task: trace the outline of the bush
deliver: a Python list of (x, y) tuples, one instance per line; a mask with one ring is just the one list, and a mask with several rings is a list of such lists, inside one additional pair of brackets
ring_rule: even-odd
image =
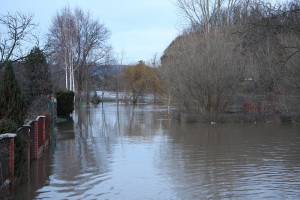
[(17, 123), (16, 123), (10, 119), (1, 119), (0, 122), (0, 134), (5, 133), (15, 133), (18, 127)]
[(74, 109), (74, 93), (73, 91), (65, 90), (58, 90), (54, 92), (57, 102), (57, 115), (67, 115), (71, 113)]
[(11, 62), (6, 62), (6, 66), (0, 81), (0, 118), (5, 119), (9, 119), (17, 123), (18, 127), (19, 126), (23, 125), (25, 117), (24, 106), (24, 102), (23, 95), (18, 84), (18, 82), (15, 76), (13, 68)]
[(95, 104), (99, 104), (101, 102), (101, 98), (98, 96), (96, 92), (95, 92), (92, 97), (91, 99), (91, 103)]
[(49, 97), (42, 95), (44, 96), (40, 96), (33, 99), (30, 104), (27, 108), (26, 111), (26, 118), (25, 123), (27, 119), (27, 121), (34, 120), (37, 116), (42, 115), (47, 115), (49, 112), (49, 104), (51, 104), (51, 99), (50, 101)]
[(284, 113), (286, 114), (281, 114), (280, 117), (280, 121), (283, 122), (300, 122), (300, 114), (298, 113)]
[(201, 115), (186, 113), (182, 112), (180, 113), (175, 113), (175, 117), (182, 122), (191, 123), (209, 123), (213, 122), (220, 123), (249, 123), (264, 122), (266, 118), (262, 115), (255, 113), (249, 114), (251, 113), (238, 113), (228, 114), (224, 113), (212, 114), (205, 114)]

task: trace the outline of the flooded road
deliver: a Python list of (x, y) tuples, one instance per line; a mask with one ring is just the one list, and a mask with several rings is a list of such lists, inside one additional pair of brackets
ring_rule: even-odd
[(56, 136), (57, 140), (55, 149), (45, 154), (40, 160), (33, 162), (28, 180), (15, 189), (14, 199), (151, 199), (267, 199), (300, 199), (300, 124), (194, 124), (182, 123), (168, 119), (166, 107), (158, 105), (141, 105), (134, 107), (130, 105), (121, 104), (117, 107), (115, 103), (105, 103), (104, 107), (92, 105), (77, 108), (70, 119), (66, 122), (58, 124)]

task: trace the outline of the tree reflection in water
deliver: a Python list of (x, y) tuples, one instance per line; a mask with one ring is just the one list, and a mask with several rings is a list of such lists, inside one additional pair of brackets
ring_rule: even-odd
[[(56, 150), (47, 159), (48, 165), (37, 173), (32, 173), (30, 183), (19, 188), (15, 195), (23, 194), (31, 198), (80, 199), (224, 199), (239, 198), (244, 199), (273, 198), (282, 197), (282, 199), (299, 197), (300, 177), (300, 144), (299, 129), (297, 125), (239, 124), (190, 124), (177, 122), (169, 119), (166, 106), (144, 104), (135, 106), (126, 104), (104, 103), (104, 106), (98, 105), (86, 105), (76, 109), (72, 117), (66, 122), (58, 125)], [(46, 175), (44, 183), (36, 182), (36, 176), (41, 173)], [(40, 159), (37, 163), (44, 162)]]

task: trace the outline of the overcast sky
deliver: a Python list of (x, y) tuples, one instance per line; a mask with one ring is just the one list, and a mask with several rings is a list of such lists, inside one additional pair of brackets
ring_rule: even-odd
[(130, 63), (142, 60), (149, 61), (155, 53), (162, 54), (164, 50), (178, 34), (178, 19), (176, 8), (174, 4), (174, 0), (0, 0), (0, 13), (3, 14), (9, 12), (13, 13), (17, 11), (34, 14), (34, 21), (39, 24), (39, 30), (41, 37), (44, 37), (50, 27), (53, 16), (64, 7), (69, 5), (72, 8), (79, 7), (86, 11), (90, 11), (94, 19), (96, 19), (105, 24), (107, 28), (111, 31), (111, 38), (109, 42), (113, 47), (116, 54), (120, 54), (123, 49), (125, 57), (125, 63)]

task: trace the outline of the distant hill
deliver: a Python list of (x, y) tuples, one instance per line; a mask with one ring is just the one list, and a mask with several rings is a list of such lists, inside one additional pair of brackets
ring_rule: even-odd
[(104, 74), (106, 74), (106, 76), (111, 76), (116, 75), (126, 67), (129, 65), (97, 65), (99, 66), (95, 66), (93, 72), (94, 70), (93, 75), (96, 76), (100, 76)]

